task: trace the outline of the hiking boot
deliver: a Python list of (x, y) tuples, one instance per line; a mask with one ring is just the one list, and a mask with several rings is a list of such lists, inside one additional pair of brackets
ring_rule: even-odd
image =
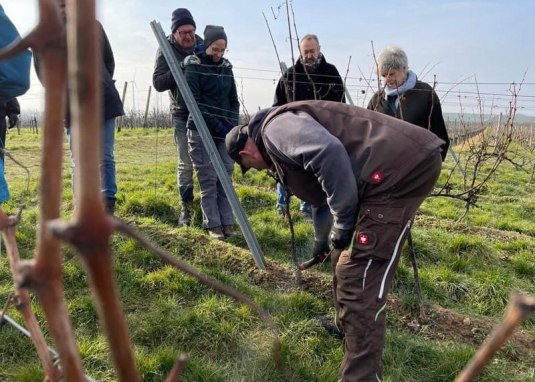
[(345, 338), (345, 334), (339, 329), (333, 320), (326, 316), (320, 316), (316, 318), (317, 323), (327, 331), (327, 333), (336, 338), (340, 340), (342, 340)]
[(178, 221), (179, 226), (189, 226), (191, 223), (191, 219), (192, 215), (191, 210), (192, 212), (192, 205), (193, 204), (190, 203), (186, 204), (182, 204), (181, 211), (179, 216)]
[(223, 233), (225, 237), (229, 237), (235, 235), (235, 232), (234, 225), (224, 225), (222, 228)]
[(105, 204), (105, 208), (109, 215), (114, 215), (115, 210), (116, 206), (116, 199), (112, 198), (105, 198), (104, 202)]
[(225, 236), (221, 227), (213, 227), (215, 228), (211, 228), (207, 229), (209, 236), (217, 240), (224, 240), (225, 238)]

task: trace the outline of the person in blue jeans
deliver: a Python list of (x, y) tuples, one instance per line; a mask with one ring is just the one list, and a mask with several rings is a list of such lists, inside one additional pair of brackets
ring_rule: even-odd
[[(310, 100), (324, 100), (336, 102), (345, 102), (345, 92), (342, 79), (336, 67), (326, 61), (321, 50), (318, 37), (313, 34), (307, 34), (300, 41), (299, 47), (300, 51), (300, 56), (296, 63), (286, 71), (280, 79), (276, 89), (273, 106), (281, 106), (293, 101)], [(286, 215), (287, 206), (291, 202), (286, 199), (286, 191), (284, 187), (281, 183), (277, 183), (277, 209), (280, 215)], [(310, 204), (304, 201), (300, 201), (300, 210), (306, 220), (312, 223), (312, 208)]]
[[(102, 51), (102, 57), (101, 82), (103, 102), (103, 126), (101, 134), (102, 143), (101, 150), (101, 190), (108, 213), (113, 214), (115, 210), (117, 197), (116, 196), (118, 189), (116, 181), (116, 166), (114, 154), (116, 118), (124, 114), (123, 105), (113, 79), (115, 64), (112, 48), (101, 24), (97, 21), (97, 25), (101, 33)], [(70, 146), (72, 142), (72, 133), (70, 127), (70, 119), (68, 115), (66, 122)], [(71, 155), (72, 164), (74, 168), (74, 161)]]
[[(113, 79), (115, 67), (115, 62), (113, 52), (110, 44), (102, 25), (97, 21), (97, 27), (101, 36), (102, 59), (101, 68), (101, 89), (103, 100), (102, 120), (103, 128), (101, 136), (102, 137), (101, 162), (101, 190), (108, 213), (113, 214), (115, 210), (117, 197), (116, 170), (114, 153), (115, 137), (115, 128), (116, 118), (124, 114), (123, 105)], [(72, 132), (70, 126), (70, 108), (68, 102), (67, 107), (65, 120), (65, 124), (71, 150), (71, 164), (73, 169), (75, 165), (72, 154)], [(40, 66), (38, 56), (34, 56), (34, 61), (36, 72), (41, 80)], [(66, 21), (65, 5), (65, 0), (60, 0), (59, 3), (62, 14), (63, 20)]]
[[(281, 183), (277, 182), (276, 186), (277, 196), (277, 210), (280, 215), (286, 215), (286, 211), (287, 207), (290, 204), (290, 200), (287, 196), (287, 191)], [(302, 213), (304, 217), (307, 221), (312, 221), (312, 208), (310, 204), (306, 202), (301, 200), (299, 209)]]
[[(188, 151), (187, 124), (189, 112), (186, 106), (166, 60), (160, 48), (158, 48), (153, 76), (153, 86), (158, 92), (169, 91), (171, 101), (170, 105), (174, 130), (174, 137), (178, 155), (177, 180), (179, 195), (181, 202), (181, 209), (178, 221), (179, 226), (188, 226), (191, 222), (194, 197), (193, 178), (193, 165)], [(171, 33), (167, 38), (175, 56), (180, 63), (188, 56), (201, 49), (203, 41), (196, 33), (196, 24), (189, 10), (181, 7), (172, 12), (171, 27)]]
[[(101, 163), (100, 167), (101, 171), (101, 192), (104, 198), (106, 208), (109, 213), (113, 214), (115, 210), (116, 200), (116, 196), (118, 189), (116, 181), (116, 167), (114, 153), (116, 119), (117, 118), (112, 117), (104, 121), (101, 137), (102, 142)], [(73, 142), (72, 137), (72, 132), (69, 127), (67, 130), (70, 150), (71, 148), (71, 168), (74, 169), (75, 165), (74, 158), (72, 155), (72, 146)]]

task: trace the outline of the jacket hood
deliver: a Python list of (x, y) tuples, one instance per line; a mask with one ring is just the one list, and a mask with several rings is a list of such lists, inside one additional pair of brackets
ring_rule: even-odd
[(253, 140), (257, 146), (261, 143), (262, 139), (261, 138), (261, 129), (263, 122), (269, 113), (276, 109), (276, 107), (271, 107), (262, 109), (255, 113), (251, 119), (248, 125), (248, 134)]
[(258, 148), (264, 159), (268, 164), (272, 163), (270, 158), (265, 149), (265, 146), (261, 135), (263, 123), (266, 118), (271, 112), (278, 107), (271, 107), (269, 108), (262, 109), (255, 113), (251, 119), (248, 125), (248, 134), (253, 140)]

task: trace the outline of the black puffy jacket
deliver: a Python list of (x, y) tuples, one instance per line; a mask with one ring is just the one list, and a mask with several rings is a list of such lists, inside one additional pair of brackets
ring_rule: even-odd
[[(280, 79), (277, 86), (273, 106), (280, 106), (293, 101), (310, 100), (318, 100), (340, 102), (345, 102), (344, 88), (342, 79), (338, 71), (334, 65), (327, 63), (323, 55), (321, 55), (319, 64), (316, 70), (306, 72), (304, 67), (299, 58), (296, 64), (288, 69)], [(294, 71), (295, 73), (295, 96), (293, 92), (294, 84)]]

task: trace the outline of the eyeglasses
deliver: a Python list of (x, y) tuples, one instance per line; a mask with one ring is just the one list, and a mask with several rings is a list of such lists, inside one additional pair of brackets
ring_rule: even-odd
[(194, 37), (195, 35), (195, 30), (190, 30), (192, 31), (178, 31), (179, 35), (182, 37), (189, 35), (190, 37)]
[(212, 47), (210, 48), (212, 53), (219, 54), (219, 53), (223, 54), (229, 51), (227, 50), (229, 49), (221, 49)]

